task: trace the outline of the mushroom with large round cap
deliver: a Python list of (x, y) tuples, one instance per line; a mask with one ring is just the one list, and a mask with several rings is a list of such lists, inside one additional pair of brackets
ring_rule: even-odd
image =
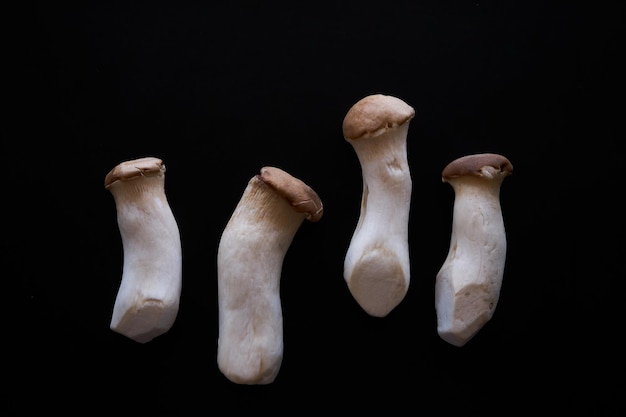
[(222, 234), (218, 248), (217, 264), (218, 288), (218, 337), (217, 360), (219, 369), (230, 381), (240, 384), (268, 384), (274, 381), (281, 366), (283, 355), (283, 319), (280, 295), (280, 283), (283, 260), (297, 231), (305, 220), (316, 222), (323, 216), (323, 205), (317, 193), (304, 182), (279, 168), (267, 166), (250, 179)]
[(369, 314), (376, 317), (385, 317), (405, 298), (410, 282), (410, 265), (408, 239), (408, 229), (412, 184), (407, 154), (407, 139), (409, 123), (415, 114), (414, 109), (401, 99), (390, 95), (374, 94), (363, 98), (351, 107), (345, 116), (342, 127), (345, 140), (351, 144), (360, 162), (362, 174), (362, 194), (359, 218), (344, 260), (344, 278), (351, 293), (359, 305)]
[(178, 313), (182, 282), (182, 250), (178, 226), (165, 194), (164, 185), (166, 168), (161, 159), (154, 157), (144, 157), (123, 162), (114, 167), (105, 177), (105, 189), (109, 190), (113, 196), (116, 205), (117, 221), (123, 245), (123, 268), (121, 281), (114, 304), (110, 327), (114, 331), (138, 342), (145, 343), (166, 332), (171, 328)]
[(435, 292), (435, 305), (437, 316), (437, 330), (441, 338), (450, 344), (461, 347), (474, 337), (477, 333), (493, 317), (499, 298), (505, 266), (507, 243), (504, 223), (500, 200), (500, 187), (505, 178), (513, 173), (513, 167), (510, 161), (502, 155), (491, 153), (483, 153), (463, 156), (449, 163), (442, 171), (442, 181), (451, 184), (455, 194), (450, 246), (447, 256), (436, 277)]

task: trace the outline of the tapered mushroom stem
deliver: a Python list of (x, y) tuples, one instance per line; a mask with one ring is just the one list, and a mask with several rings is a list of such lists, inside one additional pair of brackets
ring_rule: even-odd
[(182, 251), (178, 227), (164, 191), (165, 167), (161, 159), (149, 157), (123, 162), (111, 170), (105, 177), (105, 188), (111, 192), (116, 204), (117, 220), (122, 240), (124, 257), (121, 283), (117, 295), (110, 324), (112, 330), (141, 343), (145, 343), (166, 332), (172, 327), (178, 312), (182, 281)]
[(435, 305), (437, 313), (438, 333), (443, 340), (455, 346), (463, 346), (492, 318), (498, 302), (504, 271), (507, 245), (504, 222), (500, 202), (500, 188), (504, 179), (512, 173), (513, 167), (509, 160), (502, 155), (485, 153), (465, 156), (450, 163), (442, 172), (442, 180), (452, 186), (455, 193), (451, 238), (448, 255), (436, 277), (435, 296)]
[(344, 137), (353, 147), (361, 164), (363, 184), (360, 215), (344, 261), (344, 278), (357, 303), (370, 315), (380, 317), (388, 315), (405, 297), (410, 281), (410, 266), (408, 240), (408, 228), (412, 183), (407, 157), (407, 139), (409, 124), (415, 113), (413, 108), (396, 97), (377, 94), (363, 98), (351, 108), (344, 119), (343, 126)]
[(250, 179), (241, 198), (224, 230), (219, 243), (217, 264), (218, 272), (218, 292), (219, 324), (217, 361), (220, 370), (230, 381), (241, 384), (268, 384), (274, 381), (279, 371), (283, 356), (283, 320), (280, 293), (280, 283), (283, 260), (297, 231), (305, 219), (316, 223), (323, 215), (323, 206), (317, 194), (303, 182), (280, 169), (273, 167), (264, 167), (259, 174)]

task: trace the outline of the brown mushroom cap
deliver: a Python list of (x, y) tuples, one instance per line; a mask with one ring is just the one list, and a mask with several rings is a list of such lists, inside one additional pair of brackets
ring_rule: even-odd
[(154, 157), (145, 157), (123, 162), (114, 167), (106, 176), (104, 185), (107, 190), (115, 181), (128, 181), (143, 176), (159, 175), (165, 172), (166, 168), (161, 159)]
[(310, 221), (315, 222), (319, 220), (323, 214), (323, 206), (321, 200), (315, 191), (301, 180), (278, 168), (265, 166), (260, 170), (259, 179), (271, 187), (281, 196), (286, 199), (297, 212), (305, 213), (306, 218)]
[(404, 101), (393, 96), (379, 94), (375, 94), (364, 97), (352, 106), (346, 115), (344, 119), (342, 128), (345, 139), (353, 140), (358, 138), (370, 136), (370, 137), (377, 136), (387, 130), (403, 124), (413, 118), (415, 114), (415, 110)]
[(445, 182), (450, 179), (463, 176), (482, 176), (482, 168), (489, 166), (499, 170), (505, 175), (511, 175), (513, 170), (513, 166), (507, 158), (499, 154), (489, 153), (482, 153), (463, 156), (449, 163), (442, 171), (442, 181)]

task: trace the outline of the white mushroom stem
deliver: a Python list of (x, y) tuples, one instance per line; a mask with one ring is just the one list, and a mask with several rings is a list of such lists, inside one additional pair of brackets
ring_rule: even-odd
[(220, 239), (217, 256), (219, 327), (217, 360), (220, 371), (231, 381), (240, 384), (268, 384), (274, 381), (279, 371), (283, 356), (283, 320), (280, 293), (280, 283), (283, 260), (297, 231), (305, 219), (316, 221), (322, 217), (323, 209), (319, 197), (310, 187), (282, 170), (272, 167), (264, 167), (259, 174), (250, 179)]
[(363, 184), (360, 215), (344, 261), (344, 278), (352, 295), (360, 306), (369, 314), (376, 317), (385, 317), (405, 298), (410, 282), (410, 265), (408, 239), (408, 228), (412, 183), (407, 157), (407, 139), (409, 124), (415, 113), (413, 108), (398, 98), (378, 94), (365, 97), (354, 105), (347, 114), (343, 123), (344, 137), (353, 147), (361, 164)]
[(182, 281), (182, 257), (181, 242), (177, 224), (164, 192), (165, 166), (159, 158), (147, 157), (121, 163), (109, 172), (105, 179), (105, 188), (111, 192), (116, 203), (117, 219), (123, 246), (123, 268), (121, 282), (114, 305), (110, 326), (112, 330), (141, 343), (145, 343), (166, 332), (172, 327), (178, 312)]
[(437, 313), (438, 333), (442, 339), (451, 344), (459, 347), (465, 345), (493, 316), (499, 299), (505, 264), (507, 243), (499, 196), (502, 182), (512, 171), (513, 167), (506, 157), (495, 154), (476, 154), (457, 159), (448, 165), (442, 173), (442, 179), (453, 187), (455, 194), (451, 238), (448, 255), (436, 277), (435, 296), (435, 305)]

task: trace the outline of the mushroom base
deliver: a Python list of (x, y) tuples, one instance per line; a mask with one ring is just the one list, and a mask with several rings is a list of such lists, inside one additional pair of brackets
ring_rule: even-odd
[(159, 300), (147, 299), (129, 307), (124, 313), (118, 313), (119, 317), (112, 321), (110, 326), (111, 330), (126, 336), (140, 343), (146, 343), (158, 336), (164, 334), (172, 327), (178, 312), (178, 303), (169, 305)]
[(404, 298), (408, 289), (408, 279), (404, 271), (403, 265), (395, 252), (382, 247), (366, 251), (357, 261), (351, 271), (345, 276), (350, 291), (357, 302), (368, 314), (377, 317), (387, 316)]

